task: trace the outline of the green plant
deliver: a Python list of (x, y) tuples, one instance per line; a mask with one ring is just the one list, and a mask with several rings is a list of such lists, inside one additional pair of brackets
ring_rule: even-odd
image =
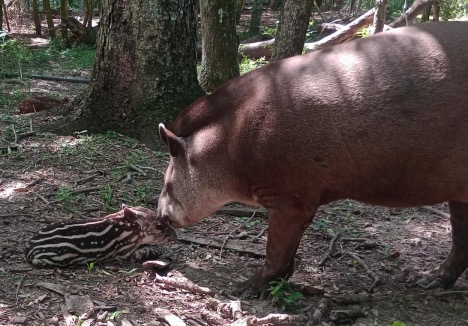
[(60, 201), (64, 203), (70, 203), (73, 199), (73, 193), (70, 188), (65, 187), (61, 187), (57, 193), (57, 199)]
[(270, 282), (271, 287), (267, 290), (270, 291), (270, 297), (272, 297), (272, 302), (280, 305), (281, 309), (286, 310), (294, 310), (299, 306), (300, 302), (304, 297), (299, 291), (295, 290), (287, 280), (283, 279), (278, 279), (280, 280)]
[(111, 207), (113, 202), (113, 198), (114, 192), (113, 188), (109, 185), (106, 185), (105, 187), (101, 189), (100, 194), (100, 196), (103, 202), (106, 207)]
[(274, 36), (276, 34), (279, 24), (279, 20), (277, 20), (274, 27), (268, 27), (264, 28), (263, 32), (264, 34)]
[(257, 59), (253, 60), (248, 58), (249, 57), (244, 56), (239, 65), (241, 75), (258, 68), (268, 63), (265, 59), (264, 57)]
[(362, 27), (359, 31), (355, 33), (355, 35), (361, 38), (363, 38), (371, 36), (371, 31), (369, 27)]
[(390, 323), (389, 326), (406, 326), (406, 324), (402, 322), (398, 321), (394, 321), (391, 325)]
[(110, 321), (114, 320), (118, 318), (122, 315), (123, 312), (121, 310), (117, 310), (113, 312), (107, 317), (107, 319), (105, 320)]
[(89, 263), (86, 263), (87, 267), (87, 273), (88, 275), (91, 274), (92, 270), (94, 269), (95, 263), (93, 262)]

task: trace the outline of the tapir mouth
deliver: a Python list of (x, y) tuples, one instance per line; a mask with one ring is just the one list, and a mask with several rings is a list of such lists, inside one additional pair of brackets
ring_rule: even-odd
[(170, 224), (170, 218), (167, 216), (163, 216), (161, 217), (157, 217), (158, 222), (160, 226), (161, 230), (166, 238), (170, 241), (177, 241), (177, 234), (175, 230)]

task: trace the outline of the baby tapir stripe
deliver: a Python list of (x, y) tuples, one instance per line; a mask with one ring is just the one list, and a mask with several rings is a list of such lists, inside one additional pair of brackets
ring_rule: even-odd
[(41, 267), (65, 267), (71, 265), (76, 265), (112, 259), (126, 259), (131, 258), (140, 259), (149, 256), (150, 252), (154, 257), (157, 250), (145, 250), (141, 253), (137, 252), (141, 246), (160, 244), (175, 239), (175, 233), (164, 229), (157, 221), (155, 212), (143, 207), (126, 207), (120, 211), (97, 220), (62, 222), (45, 226), (31, 238), (25, 250), (26, 260), (32, 264)]

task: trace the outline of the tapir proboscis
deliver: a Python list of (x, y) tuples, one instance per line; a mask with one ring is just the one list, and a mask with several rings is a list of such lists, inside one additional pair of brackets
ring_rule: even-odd
[(312, 53), (275, 62), (227, 82), (210, 94), (197, 100), (180, 113), (169, 129), (160, 124), (159, 132), (171, 155), (158, 205), (157, 216), (175, 227), (184, 227), (196, 223), (230, 201), (267, 208), (269, 224), (265, 263), (258, 272), (240, 287), (240, 291), (257, 293), (273, 279), (290, 276), (294, 269), (293, 259), (304, 231), (308, 227), (320, 205), (347, 198), (374, 205), (401, 207), (429, 205), (448, 201), (453, 242), (450, 254), (437, 270), (419, 281), (428, 288), (451, 286), (468, 266), (468, 22), (443, 22), (400, 28)]

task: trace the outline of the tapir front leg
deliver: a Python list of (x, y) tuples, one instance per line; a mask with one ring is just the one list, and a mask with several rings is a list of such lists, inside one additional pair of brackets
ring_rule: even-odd
[(280, 209), (268, 209), (268, 233), (265, 263), (257, 273), (247, 281), (238, 285), (233, 293), (240, 294), (245, 293), (251, 295), (257, 295), (269, 286), (269, 282), (279, 278), (289, 278), (294, 272), (294, 257), (304, 232), (311, 222), (316, 210), (304, 212), (303, 211)]
[(425, 286), (429, 289), (442, 287), (446, 288), (451, 286), (468, 267), (468, 203), (457, 201), (449, 201), (450, 218), (452, 231), (452, 247), (449, 255), (438, 269), (434, 270), (429, 277), (419, 280), (418, 283)]

